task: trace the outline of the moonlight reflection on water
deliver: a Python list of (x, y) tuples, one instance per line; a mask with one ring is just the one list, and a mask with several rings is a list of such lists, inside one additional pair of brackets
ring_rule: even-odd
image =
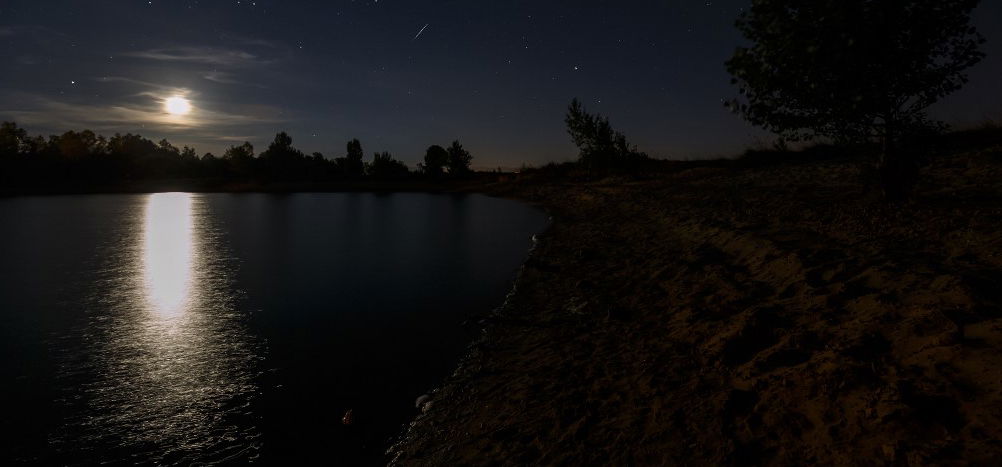
[[(501, 304), (529, 247), (529, 236), (545, 227), (546, 214), (517, 203), (480, 196), (449, 196), (418, 194), (161, 194), (23, 198), (0, 200), (0, 244), (15, 245), (0, 266), (0, 320), (5, 364), (8, 425), (19, 429), (10, 437), (15, 464), (50, 465), (136, 464), (193, 465), (264, 463), (370, 465), (382, 461), (386, 444), (413, 415), (413, 401), (448, 374), (472, 337), (460, 323)], [(340, 419), (352, 408), (355, 423), (346, 427)]]
[(143, 251), (143, 272), (147, 303), (157, 315), (166, 318), (171, 318), (183, 313), (190, 304), (189, 296), (192, 285), (193, 242), (192, 195), (184, 193), (152, 194), (146, 205)]
[(106, 285), (94, 299), (93, 308), (110, 307), (111, 313), (95, 313), (78, 332), (84, 341), (93, 343), (81, 356), (65, 365), (64, 378), (79, 379), (84, 394), (80, 402), (80, 419), (71, 420), (62, 431), (65, 441), (85, 439), (90, 449), (118, 461), (136, 457), (156, 463), (210, 462), (222, 459), (253, 459), (260, 446), (260, 432), (249, 407), (258, 391), (254, 382), (264, 351), (247, 329), (246, 317), (235, 309), (236, 294), (231, 283), (233, 265), (200, 195), (172, 193), (149, 195), (117, 237), (118, 241), (110, 245), (102, 275)]

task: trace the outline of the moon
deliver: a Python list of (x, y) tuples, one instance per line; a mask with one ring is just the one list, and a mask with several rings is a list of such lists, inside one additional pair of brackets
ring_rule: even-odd
[(166, 112), (171, 115), (180, 116), (184, 116), (191, 112), (192, 106), (189, 100), (183, 97), (177, 96), (170, 97), (165, 100), (164, 105)]

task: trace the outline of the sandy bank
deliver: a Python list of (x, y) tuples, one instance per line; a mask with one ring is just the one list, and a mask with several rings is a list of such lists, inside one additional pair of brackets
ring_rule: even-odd
[(1002, 166), (1002, 150), (997, 148), (938, 159), (927, 168), (917, 198), (908, 206), (886, 206), (863, 180), (873, 179), (863, 162), (844, 160), (750, 168), (707, 167), (676, 170), (645, 180), (627, 178), (568, 184), (531, 176), (496, 188), (497, 193), (538, 203), (548, 208), (556, 220), (521, 273), (515, 294), (501, 313), (484, 321), (485, 333), (389, 455), (400, 465), (532, 464), (866, 464), (993, 463), (1002, 453)]

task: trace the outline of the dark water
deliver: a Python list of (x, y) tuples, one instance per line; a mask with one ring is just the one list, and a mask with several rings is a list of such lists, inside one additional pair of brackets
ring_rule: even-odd
[[(479, 196), (334, 194), (258, 195), (153, 194), (0, 199), (0, 353), (4, 433), (0, 461), (67, 464), (124, 463), (188, 464), (297, 462), (352, 465), (381, 463), (386, 443), (415, 413), (414, 400), (448, 375), (477, 330), (461, 325), (467, 317), (488, 312), (501, 303), (531, 245), (530, 236), (545, 227), (545, 214), (519, 203)], [(345, 427), (340, 420), (352, 408), (354, 423)]]

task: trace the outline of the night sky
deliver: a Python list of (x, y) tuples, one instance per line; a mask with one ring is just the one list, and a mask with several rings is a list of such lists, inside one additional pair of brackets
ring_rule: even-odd
[[(679, 159), (729, 155), (769, 137), (725, 110), (721, 101), (736, 95), (723, 64), (741, 40), (732, 23), (749, 0), (656, 1), (538, 0), (216, 1), (4, 0), (0, 5), (0, 120), (15, 120), (33, 135), (87, 128), (105, 134), (132, 132), (220, 154), (226, 146), (248, 140), (262, 151), (278, 130), (289, 131), (300, 150), (342, 156), (346, 139), (360, 138), (367, 153), (386, 150), (413, 166), (429, 144), (447, 144), (457, 137), (475, 154), (475, 167), (507, 167), (573, 159), (577, 154), (563, 127), (563, 112), (571, 99), (579, 96), (589, 109), (608, 115), (617, 128), (653, 156)], [(1002, 1), (986, 0), (975, 14), (976, 25), (989, 40), (987, 59), (971, 72), (971, 84), (936, 107), (933, 114), (960, 127), (1002, 117)], [(164, 113), (163, 99), (179, 94), (189, 99), (195, 110), (181, 119)]]

